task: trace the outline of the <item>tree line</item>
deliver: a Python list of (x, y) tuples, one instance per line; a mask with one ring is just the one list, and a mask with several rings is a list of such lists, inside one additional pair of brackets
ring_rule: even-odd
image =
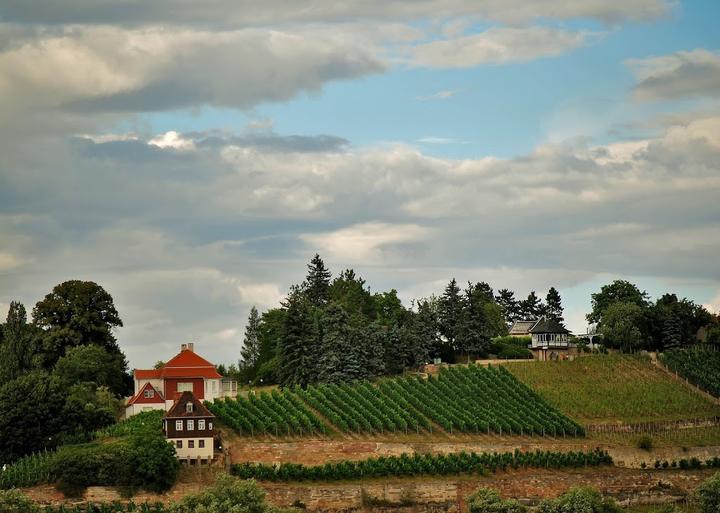
[(124, 354), (120, 350), (113, 332), (122, 322), (109, 293), (94, 282), (74, 280), (59, 284), (34, 306), (30, 323), (24, 305), (16, 301), (11, 302), (6, 321), (0, 325), (0, 443), (0, 464), (11, 462), (27, 454), (69, 443), (88, 440), (94, 430), (113, 423), (123, 404), (121, 398), (132, 392), (132, 381)]
[(517, 300), (513, 291), (502, 289), (495, 294), (491, 286), (484, 282), (468, 282), (464, 290), (453, 277), (439, 297), (433, 296), (416, 300), (406, 309), (395, 290), (372, 293), (367, 283), (350, 268), (333, 277), (320, 256), (316, 254), (308, 265), (306, 278), (301, 284), (292, 286), (281, 306), (261, 313), (253, 306), (247, 322), (239, 368), (222, 369), (232, 374), (236, 371), (241, 382), (278, 383), (288, 386), (297, 385), (304, 387), (315, 382), (334, 383), (395, 374), (439, 358), (446, 362), (487, 354), (492, 338), (505, 335), (513, 321), (521, 319), (535, 319), (544, 315), (563, 323), (563, 309), (558, 291), (552, 286), (543, 302), (533, 290), (526, 299)]

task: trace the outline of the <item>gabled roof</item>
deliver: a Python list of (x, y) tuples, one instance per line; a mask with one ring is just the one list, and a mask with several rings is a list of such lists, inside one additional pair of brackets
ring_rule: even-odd
[(537, 318), (532, 320), (515, 320), (509, 331), (509, 335), (527, 335), (530, 333), (530, 329), (538, 322)]
[[(191, 393), (193, 392), (185, 391), (175, 401), (173, 405), (165, 415), (166, 418), (200, 417), (205, 418), (215, 416)], [(186, 406), (191, 401), (193, 405), (192, 412), (188, 412)]]
[(135, 379), (189, 378), (219, 379), (223, 377), (217, 371), (213, 364), (200, 356), (190, 349), (182, 349), (179, 353), (159, 369), (146, 370), (138, 369), (134, 369)]
[[(127, 406), (137, 403), (147, 404), (164, 403), (164, 399), (161, 393), (154, 388), (151, 383), (148, 382), (142, 387), (136, 395), (135, 395), (128, 401)], [(147, 390), (151, 390), (154, 392), (152, 398), (146, 398), (143, 393)]]
[(543, 317), (538, 320), (536, 324), (529, 329), (530, 333), (552, 333), (569, 334), (570, 332), (558, 322), (551, 318)]

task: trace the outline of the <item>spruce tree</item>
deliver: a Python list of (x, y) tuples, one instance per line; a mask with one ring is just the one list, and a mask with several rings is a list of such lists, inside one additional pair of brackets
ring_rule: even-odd
[(257, 308), (253, 306), (250, 312), (245, 330), (243, 345), (241, 349), (241, 363), (246, 372), (250, 371), (247, 377), (252, 377), (251, 375), (256, 368), (259, 361), (260, 353), (260, 342), (259, 338), (260, 324), (260, 317)]
[(312, 306), (317, 307), (325, 306), (329, 299), (331, 272), (326, 268), (322, 259), (319, 254), (315, 254), (311, 261), (307, 266), (308, 272), (306, 279), (303, 285), (303, 292)]
[(554, 320), (562, 325), (564, 321), (563, 314), (563, 309), (559, 292), (553, 287), (551, 287), (546, 295), (546, 299), (544, 313), (548, 318)]
[(282, 333), (278, 346), (278, 378), (281, 385), (286, 386), (298, 385), (304, 388), (316, 380), (316, 342), (313, 316), (305, 298), (297, 289), (293, 289), (285, 303), (286, 311), (283, 321)]
[(521, 317), (526, 320), (530, 320), (538, 318), (541, 314), (543, 310), (543, 306), (541, 303), (534, 290), (529, 293), (527, 299), (520, 301), (520, 309)]
[(446, 287), (443, 294), (438, 301), (438, 317), (440, 333), (447, 341), (452, 348), (456, 349), (457, 339), (462, 328), (463, 300), (460, 293), (460, 289), (454, 277)]
[(662, 341), (663, 349), (675, 348), (682, 346), (682, 329), (678, 317), (673, 311), (663, 319), (662, 328)]
[(0, 385), (18, 377), (31, 369), (36, 350), (32, 334), (32, 327), (28, 325), (26, 309), (22, 303), (15, 301), (11, 301), (5, 324), (0, 327), (0, 381)]
[(505, 318), (508, 324), (512, 324), (513, 322), (521, 317), (520, 312), (519, 304), (514, 296), (514, 292), (507, 289), (500, 289), (494, 300), (502, 307)]

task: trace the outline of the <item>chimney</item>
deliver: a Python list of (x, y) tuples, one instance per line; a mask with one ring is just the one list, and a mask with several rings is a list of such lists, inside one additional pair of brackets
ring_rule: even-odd
[(181, 351), (184, 351), (188, 349), (187, 344), (183, 343), (181, 345)]
[(187, 349), (194, 352), (194, 344), (195, 343), (191, 342), (187, 344)]

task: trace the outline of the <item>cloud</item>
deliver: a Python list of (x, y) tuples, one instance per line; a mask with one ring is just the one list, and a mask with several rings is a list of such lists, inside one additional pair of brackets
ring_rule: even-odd
[(446, 100), (452, 98), (459, 92), (455, 90), (442, 90), (435, 93), (429, 95), (416, 97), (417, 100), (422, 101), (442, 100)]
[(416, 46), (411, 51), (411, 60), (414, 65), (435, 68), (461, 68), (472, 67), (484, 64), (497, 64), (526, 61), (538, 58), (559, 55), (584, 44), (589, 34), (545, 27), (525, 27), (521, 28), (505, 27), (496, 27), (477, 34), (442, 40), (434, 41)]
[(697, 49), (692, 51), (681, 51), (668, 55), (643, 59), (633, 59), (626, 62), (636, 76), (637, 82), (634, 92), (635, 99), (642, 101), (672, 100), (690, 97), (713, 96), (720, 96), (720, 52), (703, 49)]
[(438, 137), (434, 136), (429, 136), (418, 139), (418, 143), (431, 144), (466, 144), (466, 142), (451, 138)]
[(137, 2), (133, 0), (120, 0), (113, 2), (99, 2), (91, 0), (59, 0), (50, 4), (37, 0), (6, 0), (0, 8), (0, 18), (9, 22), (46, 24), (120, 24), (124, 25), (167, 24), (206, 26), (211, 24), (234, 27), (244, 27), (262, 24), (279, 24), (297, 22), (330, 22), (356, 18), (372, 20), (383, 19), (415, 19), (428, 17), (441, 18), (471, 16), (506, 22), (518, 22), (541, 18), (593, 18), (606, 23), (616, 23), (622, 20), (650, 20), (666, 15), (677, 2), (669, 0), (588, 0), (573, 2), (558, 0), (545, 0), (541, 2), (532, 0), (408, 0), (326, 2), (307, 8), (299, 8), (294, 0), (269, 0), (261, 3), (244, 1), (216, 0), (200, 4), (184, 3), (181, 9), (174, 0), (157, 0), (151, 3)]
[(287, 100), (301, 92), (317, 92), (326, 82), (358, 77), (382, 71), (385, 67), (378, 59), (360, 47), (336, 39), (328, 32), (317, 34), (254, 29), (223, 31), (151, 28), (124, 30), (105, 26), (67, 29), (7, 48), (0, 56), (0, 102), (28, 107), (64, 108), (79, 112), (121, 112), (154, 111), (201, 105), (225, 106), (246, 109), (265, 101)]

